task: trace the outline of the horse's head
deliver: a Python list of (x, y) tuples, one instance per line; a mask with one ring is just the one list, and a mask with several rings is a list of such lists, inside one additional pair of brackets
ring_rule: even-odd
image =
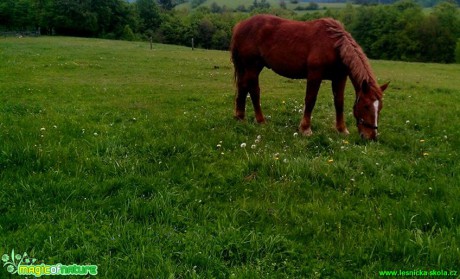
[(356, 119), (357, 123), (358, 130), (360, 135), (363, 139), (372, 140), (376, 140), (378, 135), (377, 131), (378, 127), (378, 122), (380, 110), (381, 110), (383, 105), (382, 100), (382, 95), (383, 91), (388, 87), (388, 83), (383, 85), (380, 87), (371, 85), (366, 81), (364, 81), (360, 89), (356, 94), (356, 99), (354, 107), (354, 115)]

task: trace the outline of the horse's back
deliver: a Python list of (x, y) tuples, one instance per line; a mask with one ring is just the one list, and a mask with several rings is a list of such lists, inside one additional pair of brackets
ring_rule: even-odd
[(271, 15), (256, 15), (237, 24), (233, 30), (232, 43), (231, 49), (241, 49), (244, 51), (256, 50), (261, 48), (261, 46), (270, 44), (270, 41), (277, 40), (282, 44), (282, 37), (278, 35), (278, 30), (283, 27), (286, 23), (293, 22)]
[(251, 61), (258, 59), (267, 67), (272, 69), (279, 74), (292, 78), (307, 78), (309, 70), (311, 73), (319, 64), (322, 67), (335, 63), (337, 59), (337, 53), (334, 46), (335, 40), (328, 35), (328, 25), (337, 23), (333, 20), (329, 19), (304, 22), (283, 19), (275, 16), (267, 15), (257, 15), (239, 23), (235, 27), (233, 32), (231, 49), (234, 62)]
[(281, 19), (270, 15), (256, 15), (239, 23), (234, 27), (232, 36), (231, 45), (232, 58), (234, 63), (243, 64), (243, 62), (247, 62), (256, 59), (260, 59), (262, 55), (260, 46), (263, 44), (264, 37), (268, 37), (264, 34), (272, 33), (276, 25), (279, 25)]

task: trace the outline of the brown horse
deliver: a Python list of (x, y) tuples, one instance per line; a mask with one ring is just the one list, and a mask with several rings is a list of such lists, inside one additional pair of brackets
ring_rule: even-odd
[(345, 124), (343, 112), (344, 102), (344, 90), (348, 75), (356, 91), (356, 98), (354, 108), (354, 115), (357, 121), (358, 130), (362, 138), (369, 139), (376, 139), (377, 135), (379, 113), (382, 108), (382, 95), (388, 84), (379, 87), (366, 56), (359, 45), (337, 20), (328, 18), (304, 22), (288, 20), (269, 15), (256, 15), (237, 24), (233, 30), (231, 46), (231, 55), (235, 70), (235, 81), (237, 85), (237, 92), (235, 100), (235, 117), (242, 120), (245, 116), (246, 95), (250, 94), (257, 122), (264, 123), (265, 119), (261, 111), (260, 102), (259, 74), (264, 67), (269, 68), (280, 75), (295, 79), (307, 79), (307, 86), (304, 113), (299, 129), (302, 134), (311, 136), (311, 116), (322, 80), (331, 80), (336, 112), (336, 128), (340, 133), (349, 134)]

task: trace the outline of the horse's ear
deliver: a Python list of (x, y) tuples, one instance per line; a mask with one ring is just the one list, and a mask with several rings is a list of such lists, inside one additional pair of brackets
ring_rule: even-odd
[(368, 80), (363, 80), (362, 85), (362, 87), (361, 88), (363, 93), (366, 94), (370, 91), (370, 87), (367, 81)]
[(382, 92), (386, 90), (390, 82), (387, 82), (387, 83), (381, 86), (380, 88)]

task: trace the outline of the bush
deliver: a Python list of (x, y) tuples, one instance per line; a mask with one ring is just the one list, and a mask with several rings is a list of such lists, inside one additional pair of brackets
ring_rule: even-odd
[(191, 6), (193, 9), (196, 8), (205, 2), (207, 1), (205, 0), (191, 0), (190, 2)]
[(460, 40), (457, 41), (456, 52), (456, 63), (459, 63), (460, 65)]
[(137, 40), (137, 38), (133, 31), (130, 27), (129, 25), (125, 25), (121, 36), (120, 39), (128, 41), (133, 41)]
[(314, 2), (310, 2), (306, 7), (301, 6), (297, 6), (295, 9), (295, 10), (300, 11), (308, 11), (317, 10), (319, 9), (319, 5), (318, 4)]

